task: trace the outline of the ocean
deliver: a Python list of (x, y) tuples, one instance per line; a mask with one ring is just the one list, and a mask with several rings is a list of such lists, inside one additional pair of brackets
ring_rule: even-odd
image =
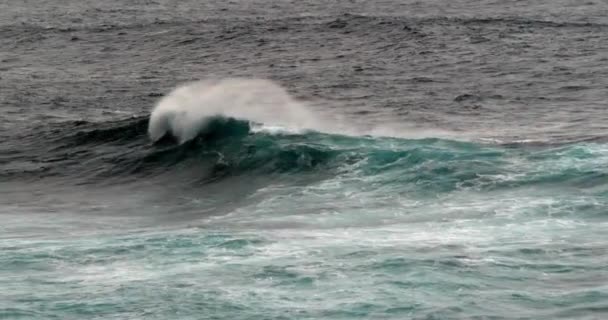
[(0, 1), (0, 319), (607, 319), (608, 311), (608, 3), (600, 0), (315, 1), (81, 0)]

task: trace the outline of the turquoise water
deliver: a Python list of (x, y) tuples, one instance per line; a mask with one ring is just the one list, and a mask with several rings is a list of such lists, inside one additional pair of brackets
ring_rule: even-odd
[[(54, 188), (27, 185), (5, 187), (0, 232), (0, 318), (10, 319), (457, 319), (602, 319), (608, 316), (608, 148), (605, 143), (582, 143), (563, 145), (501, 145), (433, 139), (407, 140), (390, 138), (348, 137), (313, 133), (302, 135), (277, 135), (261, 132), (244, 136), (237, 132), (235, 141), (220, 140), (217, 144), (196, 143), (180, 149), (148, 150), (146, 156), (127, 166), (142, 175), (116, 183), (91, 183), (74, 186), (61, 182)], [(33, 189), (29, 204), (12, 196)]]

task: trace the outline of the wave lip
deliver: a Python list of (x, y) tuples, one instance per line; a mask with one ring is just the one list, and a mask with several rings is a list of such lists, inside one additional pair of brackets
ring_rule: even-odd
[(180, 144), (192, 139), (204, 131), (211, 121), (220, 117), (249, 121), (255, 123), (286, 128), (293, 131), (319, 128), (320, 121), (302, 104), (293, 99), (283, 88), (269, 80), (232, 78), (221, 80), (205, 80), (186, 84), (175, 89), (167, 96), (160, 100), (152, 112), (149, 123), (148, 132), (150, 139), (156, 142), (168, 134), (174, 137)]

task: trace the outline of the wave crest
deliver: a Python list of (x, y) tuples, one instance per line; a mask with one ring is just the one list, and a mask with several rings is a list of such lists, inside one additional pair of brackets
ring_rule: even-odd
[(212, 119), (220, 117), (232, 118), (275, 127), (281, 127), (295, 131), (317, 128), (320, 122), (305, 106), (292, 98), (285, 89), (271, 81), (259, 79), (236, 79), (210, 80), (194, 82), (178, 87), (158, 102), (151, 115), (148, 130), (149, 137), (154, 141), (158, 141), (168, 134), (174, 137), (179, 143), (183, 143), (194, 138), (205, 131)]

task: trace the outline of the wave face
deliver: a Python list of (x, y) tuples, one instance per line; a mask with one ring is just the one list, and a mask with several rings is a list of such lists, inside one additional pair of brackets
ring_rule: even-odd
[[(44, 132), (22, 138), (24, 148), (3, 162), (1, 175), (7, 179), (41, 178), (58, 179), (71, 183), (122, 183), (127, 180), (155, 177), (161, 181), (171, 181), (179, 185), (189, 185), (181, 180), (186, 172), (192, 179), (187, 181), (211, 182), (227, 178), (245, 179), (249, 176), (266, 177), (268, 185), (281, 177), (288, 179), (295, 175), (313, 177), (318, 180), (339, 179), (346, 176), (359, 179), (365, 185), (368, 181), (421, 194), (475, 190), (485, 192), (523, 188), (567, 187), (571, 188), (604, 186), (608, 173), (608, 152), (604, 144), (591, 142), (572, 144), (509, 143), (505, 144), (458, 141), (435, 138), (415, 139), (348, 135), (298, 129), (305, 128), (294, 114), (300, 114), (300, 107), (283, 109), (286, 119), (292, 119), (296, 128), (287, 126), (288, 120), (270, 124), (258, 122), (272, 113), (263, 110), (267, 104), (244, 104), (226, 111), (215, 108), (201, 108), (189, 103), (185, 110), (174, 104), (180, 100), (173, 95), (178, 92), (201, 88), (198, 83), (194, 85), (180, 88), (159, 103), (151, 116), (104, 123), (75, 122), (62, 124), (60, 128), (50, 128)], [(244, 120), (246, 112), (240, 111), (252, 105), (250, 119)], [(279, 88), (269, 82), (256, 82), (273, 89)], [(43, 146), (35, 141), (47, 139)]]

